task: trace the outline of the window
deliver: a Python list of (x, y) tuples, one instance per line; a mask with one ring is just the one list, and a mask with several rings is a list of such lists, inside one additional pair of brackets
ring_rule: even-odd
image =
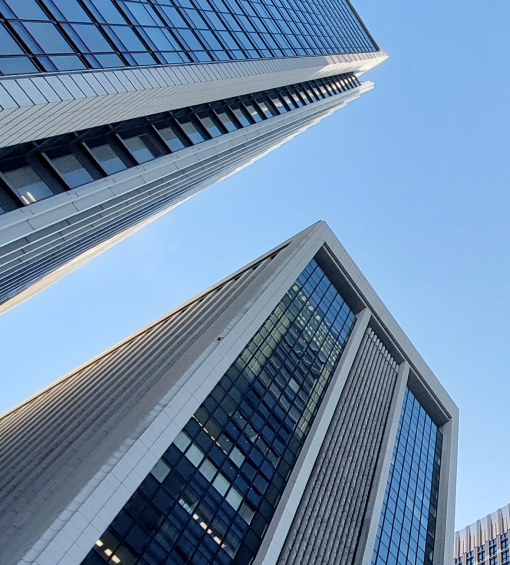
[(236, 125), (234, 123), (230, 117), (226, 110), (224, 111), (217, 111), (216, 113), (218, 117), (228, 132), (231, 132), (237, 129)]
[(107, 145), (102, 145), (97, 147), (91, 148), (91, 152), (103, 168), (108, 175), (116, 173), (127, 168), (125, 165), (112, 148), (111, 146)]
[(184, 132), (193, 144), (197, 144), (203, 142), (205, 139), (201, 132), (199, 132), (191, 120), (187, 120), (179, 119), (178, 121), (180, 125)]
[(459, 557), (455, 559), (455, 565), (462, 565), (463, 561), (463, 558), (461, 557)]
[(52, 163), (62, 176), (70, 188), (75, 188), (90, 182), (93, 180), (91, 175), (74, 155), (67, 155), (52, 160)]
[(491, 557), (490, 560), (490, 565), (498, 565), (498, 561), (497, 557)]
[(474, 551), (472, 551), (468, 553), (466, 557), (466, 565), (474, 565)]
[(508, 533), (504, 533), (506, 534), (501, 535), (500, 541), (502, 550), (507, 549), (509, 546)]
[[(114, 520), (84, 561), (83, 565), (99, 563), (97, 556), (104, 557), (104, 548), (111, 549), (122, 563), (181, 563), (185, 561), (201, 564), (236, 562), (249, 565), (257, 552), (307, 436), (293, 424), (278, 397), (283, 398), (290, 376), (281, 371), (267, 377), (278, 392), (276, 398), (257, 375), (263, 372), (273, 355), (285, 358), (295, 351), (285, 338), (294, 334), (293, 345), (303, 339), (302, 353), (310, 352), (313, 363), (322, 364), (318, 378), (322, 389), (306, 387), (311, 374), (306, 366), (294, 377), (299, 383), (303, 401), (299, 408), (299, 420), (312, 422), (347, 341), (334, 333), (333, 323), (342, 316), (347, 337), (355, 321), (354, 313), (342, 314), (343, 300), (316, 262), (312, 261), (255, 336), (220, 380)], [(148, 519), (153, 515), (161, 516), (164, 526), (152, 528)], [(279, 464), (269, 457), (274, 448), (282, 455)], [(329, 290), (331, 297), (324, 309), (318, 306)], [(312, 313), (317, 324), (309, 324), (307, 313)], [(133, 544), (134, 535), (143, 537), (143, 543)], [(126, 547), (133, 554), (128, 559), (123, 557)], [(246, 422), (248, 412), (256, 431)], [(156, 555), (155, 550), (164, 544), (165, 551)], [(252, 359), (260, 360), (257, 367), (251, 364)], [(320, 361), (320, 352), (330, 364)], [(283, 316), (290, 327), (283, 326)], [(322, 345), (325, 338), (331, 346)], [(295, 307), (296, 314), (290, 311), (291, 305)], [(116, 544), (109, 542), (115, 536)]]
[(252, 118), (255, 122), (259, 122), (263, 119), (261, 115), (252, 103), (245, 103), (245, 106)]
[(25, 167), (5, 173), (5, 177), (9, 185), (26, 206), (40, 200), (50, 197), (54, 194), (47, 185), (34, 170), (32, 167)]
[(489, 542), (489, 553), (492, 557), (492, 555), (496, 555), (498, 549), (497, 544), (497, 537)]
[(140, 136), (135, 136), (130, 138), (124, 139), (124, 143), (135, 159), (139, 164), (150, 161), (150, 160), (154, 159), (154, 155), (152, 153), (148, 148)]
[(207, 116), (199, 116), (201, 121), (203, 125), (207, 130), (211, 137), (215, 137), (220, 136), (222, 132), (220, 130), (214, 122), (211, 117)]
[(250, 122), (243, 112), (240, 107), (233, 107), (232, 110), (233, 113), (243, 128), (251, 124), (250, 123)]
[(478, 562), (481, 562), (485, 560), (486, 549), (485, 544), (478, 548)]
[(161, 136), (165, 141), (168, 146), (172, 152), (177, 151), (184, 148), (185, 146), (171, 127), (165, 127), (167, 128), (158, 129), (158, 131)]
[(510, 565), (510, 552), (508, 551), (504, 551), (501, 556), (502, 564), (503, 565)]

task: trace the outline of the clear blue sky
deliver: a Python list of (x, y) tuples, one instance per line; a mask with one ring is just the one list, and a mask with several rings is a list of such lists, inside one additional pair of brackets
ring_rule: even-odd
[(3, 381), (0, 412), (6, 409), (313, 222), (326, 220), (459, 406), (461, 414), (457, 523), (459, 528), (510, 502), (509, 447), (510, 349), (509, 345), (510, 179), (508, 94), (510, 85), (508, 71), (510, 1), (459, 0), (416, 2), (400, 0), (353, 0), (356, 8), (390, 59), (363, 78), (376, 81), (375, 89), (237, 175), (209, 189), (0, 318)]

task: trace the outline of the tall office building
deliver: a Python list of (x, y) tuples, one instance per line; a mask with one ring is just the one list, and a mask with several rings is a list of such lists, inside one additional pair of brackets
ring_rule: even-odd
[(386, 59), (348, 0), (22, 0), (0, 0), (0, 312), (18, 303), (78, 265), (199, 191), (242, 168), (372, 88), (372, 82), (359, 82), (360, 75)]
[(2, 565), (126, 564), (166, 565), (339, 565), (444, 565), (452, 556), (458, 413), (455, 405), (325, 223), (320, 221), (4, 414), (0, 419), (0, 558)]
[(455, 533), (454, 560), (454, 565), (510, 565), (509, 537), (510, 533), (510, 505), (508, 505)]

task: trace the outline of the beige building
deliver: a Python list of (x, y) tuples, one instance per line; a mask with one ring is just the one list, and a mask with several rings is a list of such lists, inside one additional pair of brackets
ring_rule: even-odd
[(455, 533), (454, 554), (454, 565), (510, 565), (509, 539), (510, 525), (510, 504), (509, 504)]

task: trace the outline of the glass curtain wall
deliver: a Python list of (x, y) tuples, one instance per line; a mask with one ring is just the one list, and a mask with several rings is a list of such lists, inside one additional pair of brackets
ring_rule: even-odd
[(102, 565), (106, 562), (127, 565), (177, 565), (250, 564), (256, 555), (346, 344), (355, 322), (355, 316), (316, 262), (312, 260), (275, 309), (154, 467), (84, 560), (83, 565)]
[(434, 548), (442, 443), (442, 433), (409, 389), (407, 388), (401, 414), (395, 447), (383, 504), (383, 508), (374, 550), (372, 565), (432, 565)]
[(142, 66), (164, 64), (253, 59), (294, 56), (378, 51), (377, 46), (347, 0), (160, 0), (0, 0), (0, 75), (89, 69)]

